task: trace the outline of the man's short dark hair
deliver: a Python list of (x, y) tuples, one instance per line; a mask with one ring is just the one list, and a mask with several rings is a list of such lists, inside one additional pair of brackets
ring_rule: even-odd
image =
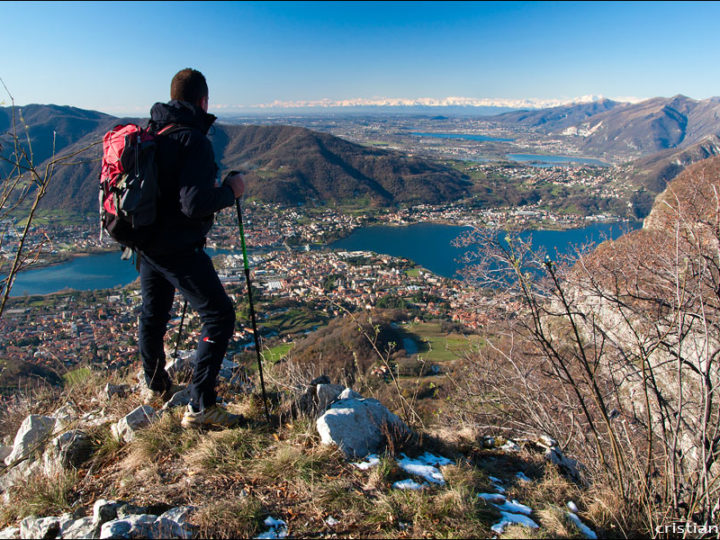
[(171, 84), (171, 100), (175, 100), (188, 102), (192, 104), (196, 104), (203, 98), (209, 95), (208, 87), (204, 75), (200, 72), (189, 67), (178, 72), (173, 78)]

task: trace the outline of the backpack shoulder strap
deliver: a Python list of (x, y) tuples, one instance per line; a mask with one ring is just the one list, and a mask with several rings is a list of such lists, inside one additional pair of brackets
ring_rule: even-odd
[(168, 124), (160, 130), (156, 132), (156, 135), (167, 135), (184, 130), (188, 130), (193, 129), (188, 126), (177, 124)]

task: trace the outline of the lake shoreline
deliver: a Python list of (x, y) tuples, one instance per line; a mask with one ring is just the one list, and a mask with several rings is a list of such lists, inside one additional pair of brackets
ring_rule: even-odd
[[(454, 220), (437, 219), (408, 223), (373, 223), (355, 229), (348, 235), (341, 239), (308, 248), (312, 250), (325, 249), (336, 251), (371, 251), (396, 257), (409, 259), (439, 277), (454, 279), (461, 267), (459, 260), (463, 252), (453, 244), (457, 238), (473, 229), (473, 224), (459, 224)], [(15, 297), (27, 294), (33, 296), (44, 295), (68, 289), (79, 290), (91, 290), (110, 289), (130, 283), (137, 278), (136, 268), (128, 261), (121, 261), (119, 252), (112, 250), (98, 250), (94, 253), (86, 251), (74, 253), (64, 261), (57, 261), (20, 272), (16, 278), (11, 296)], [(639, 227), (641, 222), (618, 221), (609, 222), (593, 222), (581, 227), (549, 229), (536, 229), (528, 227), (514, 229), (502, 228), (524, 235), (532, 235), (538, 246), (549, 252), (557, 251), (564, 252), (571, 246), (589, 241), (600, 242), (606, 237), (614, 237)], [(280, 247), (262, 252), (285, 249)]]

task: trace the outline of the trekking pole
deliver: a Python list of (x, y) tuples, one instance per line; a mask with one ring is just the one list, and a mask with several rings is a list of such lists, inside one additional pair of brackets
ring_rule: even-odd
[(179, 346), (181, 339), (182, 331), (188, 303), (187, 299), (185, 299), (182, 311), (181, 319), (180, 323), (176, 342), (174, 352), (172, 356), (174, 358), (178, 358), (178, 352)]
[(249, 307), (256, 351), (264, 407), (266, 419), (269, 425), (271, 423), (269, 411), (267, 403), (267, 397), (264, 382), (261, 357), (260, 348), (260, 343), (259, 334), (257, 329), (255, 312), (252, 297), (250, 274), (245, 242), (241, 208), (239, 199), (235, 200), (238, 219), (245, 274), (247, 283)]

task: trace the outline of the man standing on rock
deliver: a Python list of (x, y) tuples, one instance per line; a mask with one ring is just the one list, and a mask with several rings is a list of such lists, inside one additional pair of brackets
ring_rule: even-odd
[(214, 213), (231, 205), (244, 193), (244, 183), (239, 173), (229, 177), (220, 185), (216, 182), (218, 171), (211, 143), (206, 135), (216, 117), (208, 113), (209, 93), (205, 77), (198, 71), (187, 68), (177, 73), (171, 81), (170, 103), (157, 103), (152, 107), (150, 126), (156, 133), (167, 127), (166, 134), (157, 135), (156, 161), (158, 166), (159, 197), (156, 222), (140, 246), (140, 277), (143, 302), (139, 328), (139, 348), (147, 386), (154, 395), (166, 401), (181, 388), (173, 384), (165, 368), (164, 337), (170, 317), (175, 291), (179, 290), (201, 317), (202, 327), (190, 389), (191, 400), (182, 420), (183, 427), (219, 426), (232, 428), (243, 420), (242, 416), (231, 414), (216, 404), (216, 381), (235, 323), (235, 311), (204, 248), (206, 237), (214, 221)]

